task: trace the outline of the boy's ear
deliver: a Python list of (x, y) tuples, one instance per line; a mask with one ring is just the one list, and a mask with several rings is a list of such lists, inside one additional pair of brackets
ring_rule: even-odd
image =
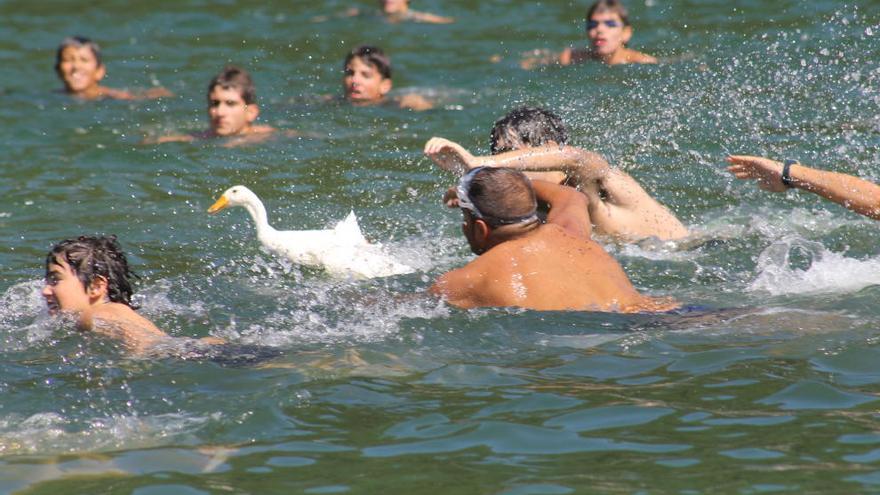
[(473, 224), (475, 238), (479, 240), (484, 243), (487, 242), (491, 229), (485, 221), (481, 219), (474, 219)]
[(253, 103), (246, 105), (245, 109), (247, 122), (250, 123), (254, 122), (257, 118), (259, 114), (259, 108), (257, 104)]
[(104, 78), (106, 74), (106, 66), (102, 63), (97, 69), (95, 73), (95, 77), (97, 83), (98, 82)]
[(392, 79), (388, 78), (385, 78), (380, 82), (379, 89), (381, 95), (384, 96), (392, 89)]
[(628, 43), (633, 34), (633, 31), (632, 26), (624, 26), (622, 34), (622, 40), (624, 45)]
[(95, 276), (91, 281), (87, 289), (87, 293), (90, 299), (95, 299), (100, 300), (105, 298), (107, 294), (108, 286), (108, 282), (106, 278), (102, 276)]

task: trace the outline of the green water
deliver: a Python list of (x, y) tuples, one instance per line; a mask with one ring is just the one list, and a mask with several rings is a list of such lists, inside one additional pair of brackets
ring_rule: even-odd
[[(8, 1), (0, 3), (2, 153), (0, 157), (0, 337), (0, 491), (8, 493), (444, 493), (517, 495), (583, 493), (863, 493), (880, 491), (880, 423), (877, 416), (880, 353), (877, 224), (807, 194), (770, 195), (728, 176), (722, 158), (729, 152), (800, 158), (804, 162), (880, 181), (880, 2), (630, 1), (636, 32), (631, 45), (667, 60), (658, 66), (610, 68), (594, 65), (523, 72), (516, 67), (519, 52), (580, 42), (583, 5), (557, 0), (539, 2), (419, 0), (418, 8), (459, 18), (453, 26), (388, 25), (371, 16), (312, 24), (312, 17), (346, 9), (348, 2), (97, 2), (86, 4)], [(444, 271), (471, 260), (455, 212), (440, 207), (440, 195), (453, 180), (420, 154), (430, 136), (443, 136), (485, 153), (491, 124), (512, 106), (526, 103), (555, 108), (571, 126), (572, 143), (601, 153), (629, 172), (696, 232), (684, 245), (608, 246), (641, 290), (715, 308), (751, 308), (747, 313), (661, 317), (498, 310), (458, 311), (430, 298), (411, 298)], [(174, 336), (218, 336), (239, 344), (262, 344), (283, 353), (266, 367), (225, 367), (212, 362), (134, 359), (112, 345), (49, 319), (40, 295), (43, 257), (53, 242), (85, 233), (116, 233), (142, 278), (137, 289), (143, 313)], [(326, 228), (355, 209), (365, 233), (418, 270), (410, 275), (360, 282), (342, 281), (277, 260), (260, 249), (243, 209), (211, 217), (204, 212), (216, 196), (233, 184), (247, 184), (265, 201), (272, 224), (285, 229)], [(263, 145), (227, 149), (216, 143), (141, 145), (143, 137), (204, 129), (206, 82), (226, 63), (239, 63), (254, 72), (263, 123), (302, 132), (302, 138), (279, 137)], [(438, 101), (438, 109), (418, 114), (386, 108), (355, 109), (320, 102), (323, 95), (338, 94), (343, 54), (362, 41), (379, 44), (393, 56), (396, 92), (419, 91)], [(160, 101), (83, 103), (60, 95), (52, 67), (56, 43), (71, 33), (91, 36), (103, 44), (109, 87), (166, 86), (178, 96)]]

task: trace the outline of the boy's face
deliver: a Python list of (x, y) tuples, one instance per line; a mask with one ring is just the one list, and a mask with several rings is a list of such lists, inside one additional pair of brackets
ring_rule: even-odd
[(106, 70), (103, 64), (99, 65), (97, 59), (91, 49), (86, 46), (79, 47), (69, 46), (63, 49), (57, 69), (58, 75), (62, 80), (68, 92), (75, 93), (84, 92), (92, 87), (97, 86), (100, 80), (105, 76)]
[(380, 4), (385, 14), (392, 14), (406, 12), (408, 9), (408, 0), (380, 0)]
[(210, 119), (211, 129), (217, 136), (232, 136), (246, 131), (257, 117), (259, 112), (258, 107), (254, 104), (247, 105), (242, 97), (239, 89), (233, 87), (227, 88), (217, 85), (211, 91), (208, 98), (208, 111)]
[(381, 101), (387, 93), (391, 90), (392, 84), (391, 79), (384, 78), (375, 66), (367, 64), (359, 57), (354, 57), (346, 67), (343, 82), (345, 94), (346, 98), (356, 104), (367, 104)]
[(54, 263), (49, 265), (42, 294), (46, 301), (48, 309), (50, 315), (55, 315), (61, 311), (78, 312), (87, 308), (90, 303), (88, 292), (71, 268), (62, 258), (56, 258)]
[(596, 12), (587, 22), (587, 34), (594, 52), (599, 55), (610, 55), (622, 48), (629, 40), (632, 34), (632, 30), (630, 26), (625, 26), (620, 16), (616, 13), (606, 11), (604, 12)]

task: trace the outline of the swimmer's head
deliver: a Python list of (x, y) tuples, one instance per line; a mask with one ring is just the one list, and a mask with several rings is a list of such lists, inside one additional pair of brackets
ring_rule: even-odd
[(590, 40), (593, 52), (598, 55), (610, 55), (625, 46), (632, 36), (632, 28), (629, 21), (627, 10), (619, 0), (599, 0), (588, 9), (585, 19), (587, 36)]
[(235, 66), (228, 66), (210, 81), (208, 88), (208, 109), (211, 125), (211, 129), (217, 136), (232, 136), (246, 131), (259, 115), (259, 109), (256, 103), (255, 87), (251, 77), (247, 71)]
[(344, 64), (343, 86), (346, 98), (354, 104), (368, 104), (377, 103), (383, 100), (385, 96), (392, 88), (392, 72), (390, 58), (378, 47), (363, 45), (354, 49), (347, 54)]
[(401, 14), (406, 13), (409, 7), (409, 0), (379, 0), (380, 7), (382, 8), (383, 13), (388, 14)]
[(537, 204), (536, 197), (530, 181), (522, 172), (507, 168), (478, 167), (470, 171), (460, 179), (457, 190), (458, 201), (464, 217), (462, 228), (472, 250), (476, 254), (481, 254), (491, 246), (490, 231), (507, 225), (527, 225), (539, 222), (536, 212)]
[(56, 52), (55, 71), (64, 84), (66, 92), (74, 94), (84, 93), (97, 86), (99, 81), (107, 74), (101, 58), (101, 50), (97, 43), (85, 37), (75, 36), (65, 38), (58, 47)]
[(492, 155), (527, 147), (535, 147), (551, 143), (565, 145), (568, 140), (568, 131), (562, 119), (555, 114), (545, 109), (534, 107), (521, 107), (513, 110), (503, 117), (495, 122), (491, 131), (490, 140), (490, 148)]
[[(100, 237), (81, 236), (77, 238), (65, 240), (55, 245), (47, 255), (45, 266), (46, 270), (46, 286), (43, 291), (51, 312), (61, 310), (73, 310), (80, 309), (81, 297), (91, 295), (90, 291), (99, 290), (106, 293), (106, 297), (109, 302), (120, 303), (134, 308), (131, 299), (133, 292), (129, 278), (137, 276), (129, 269), (126, 257), (114, 236)], [(70, 276), (75, 276), (76, 280), (70, 280)]]

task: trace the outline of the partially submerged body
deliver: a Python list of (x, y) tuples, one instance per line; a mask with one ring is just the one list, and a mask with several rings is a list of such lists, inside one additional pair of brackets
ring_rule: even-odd
[[(120, 342), (130, 352), (140, 354), (159, 344), (174, 340), (147, 319), (137, 313), (131, 305), (132, 290), (128, 278), (134, 274), (129, 270), (127, 262), (114, 237), (83, 237), (60, 242), (47, 254), (45, 285), (42, 291), (50, 315), (68, 314), (74, 318), (80, 331), (93, 332)], [(200, 340), (206, 344), (223, 343), (221, 339), (211, 337)]]
[[(227, 138), (223, 145), (228, 147), (265, 142), (277, 129), (267, 125), (255, 124), (261, 110), (256, 102), (254, 83), (246, 70), (233, 66), (228, 66), (210, 81), (208, 88), (208, 114), (211, 127), (207, 130), (188, 134), (163, 136), (153, 139), (145, 139), (144, 144), (152, 144), (172, 142), (188, 142), (220, 138)], [(286, 131), (288, 135), (296, 135), (295, 131)]]
[(99, 83), (106, 75), (106, 68), (101, 59), (99, 46), (89, 39), (80, 37), (72, 37), (64, 40), (57, 50), (55, 67), (56, 73), (64, 85), (63, 92), (71, 96), (85, 100), (110, 99), (128, 100), (158, 98), (174, 95), (165, 88), (157, 87), (141, 91), (135, 91), (116, 89), (104, 86)]
[(620, 3), (614, 0), (600, 0), (591, 7), (586, 16), (586, 32), (590, 45), (586, 48), (567, 48), (558, 53), (539, 50), (526, 56), (520, 63), (521, 67), (528, 70), (545, 65), (556, 64), (565, 66), (593, 61), (601, 62), (607, 65), (636, 64), (652, 64), (658, 62), (655, 57), (631, 49), (626, 46), (633, 34), (626, 10)]
[(343, 81), (344, 99), (352, 105), (357, 106), (391, 105), (401, 108), (421, 111), (433, 108), (433, 103), (421, 95), (413, 93), (395, 96), (388, 95), (393, 85), (390, 59), (382, 50), (377, 47), (362, 45), (351, 51), (347, 56), (343, 66), (344, 70)]
[[(411, 22), (435, 24), (447, 24), (455, 22), (455, 18), (443, 16), (426, 12), (416, 11), (409, 8), (409, 0), (379, 0), (380, 11), (365, 11), (357, 7), (350, 8), (342, 13), (339, 17), (353, 17), (366, 14), (373, 12), (383, 17), (385, 21), (394, 24), (404, 22)], [(328, 20), (328, 16), (324, 15), (313, 18), (312, 22), (322, 22)]]
[[(430, 290), (446, 299), (449, 303), (463, 308), (484, 307), (518, 307), (537, 310), (576, 310), (622, 312), (626, 313), (668, 311), (680, 306), (675, 301), (644, 296), (635, 289), (619, 264), (592, 239), (586, 197), (571, 188), (543, 181), (532, 181), (528, 187), (533, 188), (532, 202), (536, 199), (550, 205), (546, 224), (541, 224), (534, 215), (534, 206), (522, 206), (528, 195), (520, 184), (528, 178), (508, 180), (505, 176), (520, 173), (509, 169), (481, 168), (470, 172), (463, 178), (456, 195), (464, 216), (463, 231), (472, 249), (479, 257), (463, 267), (440, 276)], [(482, 180), (476, 188), (471, 186), (475, 176)], [(508, 213), (486, 213), (488, 208)], [(495, 204), (508, 204), (499, 210)], [(499, 185), (491, 185), (495, 179)]]

